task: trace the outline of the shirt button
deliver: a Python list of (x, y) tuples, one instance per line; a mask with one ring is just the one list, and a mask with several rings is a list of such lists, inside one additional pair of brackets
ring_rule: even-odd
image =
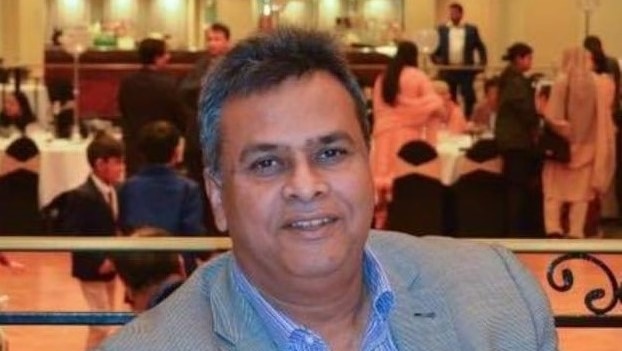
[(314, 342), (314, 340), (312, 336), (310, 335), (306, 335), (305, 337), (305, 341), (308, 345), (312, 345)]

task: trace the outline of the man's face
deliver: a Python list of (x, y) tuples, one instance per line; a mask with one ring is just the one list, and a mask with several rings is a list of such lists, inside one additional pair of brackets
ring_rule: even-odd
[(220, 31), (212, 30), (208, 30), (206, 34), (206, 44), (207, 50), (211, 56), (217, 56), (224, 55), (228, 51), (229, 47), (229, 41), (226, 36), (224, 32)]
[(125, 166), (123, 158), (115, 157), (111, 157), (106, 159), (100, 159), (96, 160), (95, 165), (94, 171), (98, 178), (108, 184), (113, 184), (117, 183), (122, 180), (123, 176), (124, 176)]
[(462, 11), (459, 9), (455, 7), (450, 7), (449, 12), (451, 22), (455, 24), (459, 24), (462, 19), (463, 15)]
[(255, 284), (273, 289), (275, 280), (321, 278), (338, 275), (361, 264), (362, 252), (368, 233), (373, 207), (373, 189), (367, 149), (355, 112), (353, 100), (344, 87), (328, 74), (319, 72), (300, 78), (291, 78), (268, 91), (226, 101), (222, 111), (221, 180), (208, 179), (207, 187), (217, 223), (221, 230), (228, 229), (234, 243), (234, 253), (238, 263)]
[(533, 54), (528, 54), (526, 55), (518, 58), (518, 62), (517, 64), (520, 71), (525, 72), (529, 71), (531, 69), (533, 61)]

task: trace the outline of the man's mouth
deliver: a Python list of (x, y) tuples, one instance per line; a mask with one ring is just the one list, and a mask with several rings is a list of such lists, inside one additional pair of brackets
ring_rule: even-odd
[(338, 219), (335, 217), (328, 216), (324, 217), (315, 218), (311, 219), (297, 220), (290, 222), (285, 227), (291, 229), (304, 230), (313, 230), (329, 224), (333, 223)]

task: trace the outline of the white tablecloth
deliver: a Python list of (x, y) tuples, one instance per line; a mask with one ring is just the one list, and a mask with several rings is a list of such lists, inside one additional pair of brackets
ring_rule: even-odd
[(448, 135), (442, 138), (439, 138), (436, 148), (438, 154), (441, 161), (441, 172), (440, 179), (442, 184), (449, 186), (453, 184), (457, 179), (458, 167), (460, 159), (462, 158), (465, 152), (472, 144), (472, 138), (467, 135)]
[[(56, 196), (65, 191), (78, 186), (85, 181), (90, 172), (90, 168), (86, 156), (86, 148), (89, 142), (85, 140), (76, 141), (53, 139), (48, 135), (45, 134), (33, 135), (33, 139), (39, 147), (41, 153), (39, 195), (40, 206), (46, 205)], [(0, 138), (0, 158), (4, 156), (4, 151), (12, 139), (6, 139)]]
[[(28, 98), (30, 105), (38, 120), (43, 125), (50, 125), (52, 113), (48, 93), (46, 87), (42, 84), (36, 85), (32, 83), (24, 83), (20, 85), (20, 90), (25, 93)], [(14, 84), (0, 84), (0, 95), (1, 97), (10, 92), (14, 91)]]

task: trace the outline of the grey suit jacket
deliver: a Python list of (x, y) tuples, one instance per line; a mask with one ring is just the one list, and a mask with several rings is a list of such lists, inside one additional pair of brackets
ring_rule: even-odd
[[(504, 249), (444, 238), (418, 238), (397, 233), (372, 232), (368, 245), (377, 256), (386, 271), (396, 295), (396, 302), (390, 316), (390, 327), (395, 344), (399, 350), (438, 351), (536, 351), (552, 351), (557, 349), (557, 339), (549, 304), (537, 282), (519, 263), (513, 255)], [(230, 278), (233, 256), (226, 254), (196, 271), (185, 284), (163, 303), (134, 320), (106, 341), (100, 350), (117, 351), (144, 351), (254, 350), (262, 351), (277, 350), (255, 312), (245, 299), (236, 289)]]

